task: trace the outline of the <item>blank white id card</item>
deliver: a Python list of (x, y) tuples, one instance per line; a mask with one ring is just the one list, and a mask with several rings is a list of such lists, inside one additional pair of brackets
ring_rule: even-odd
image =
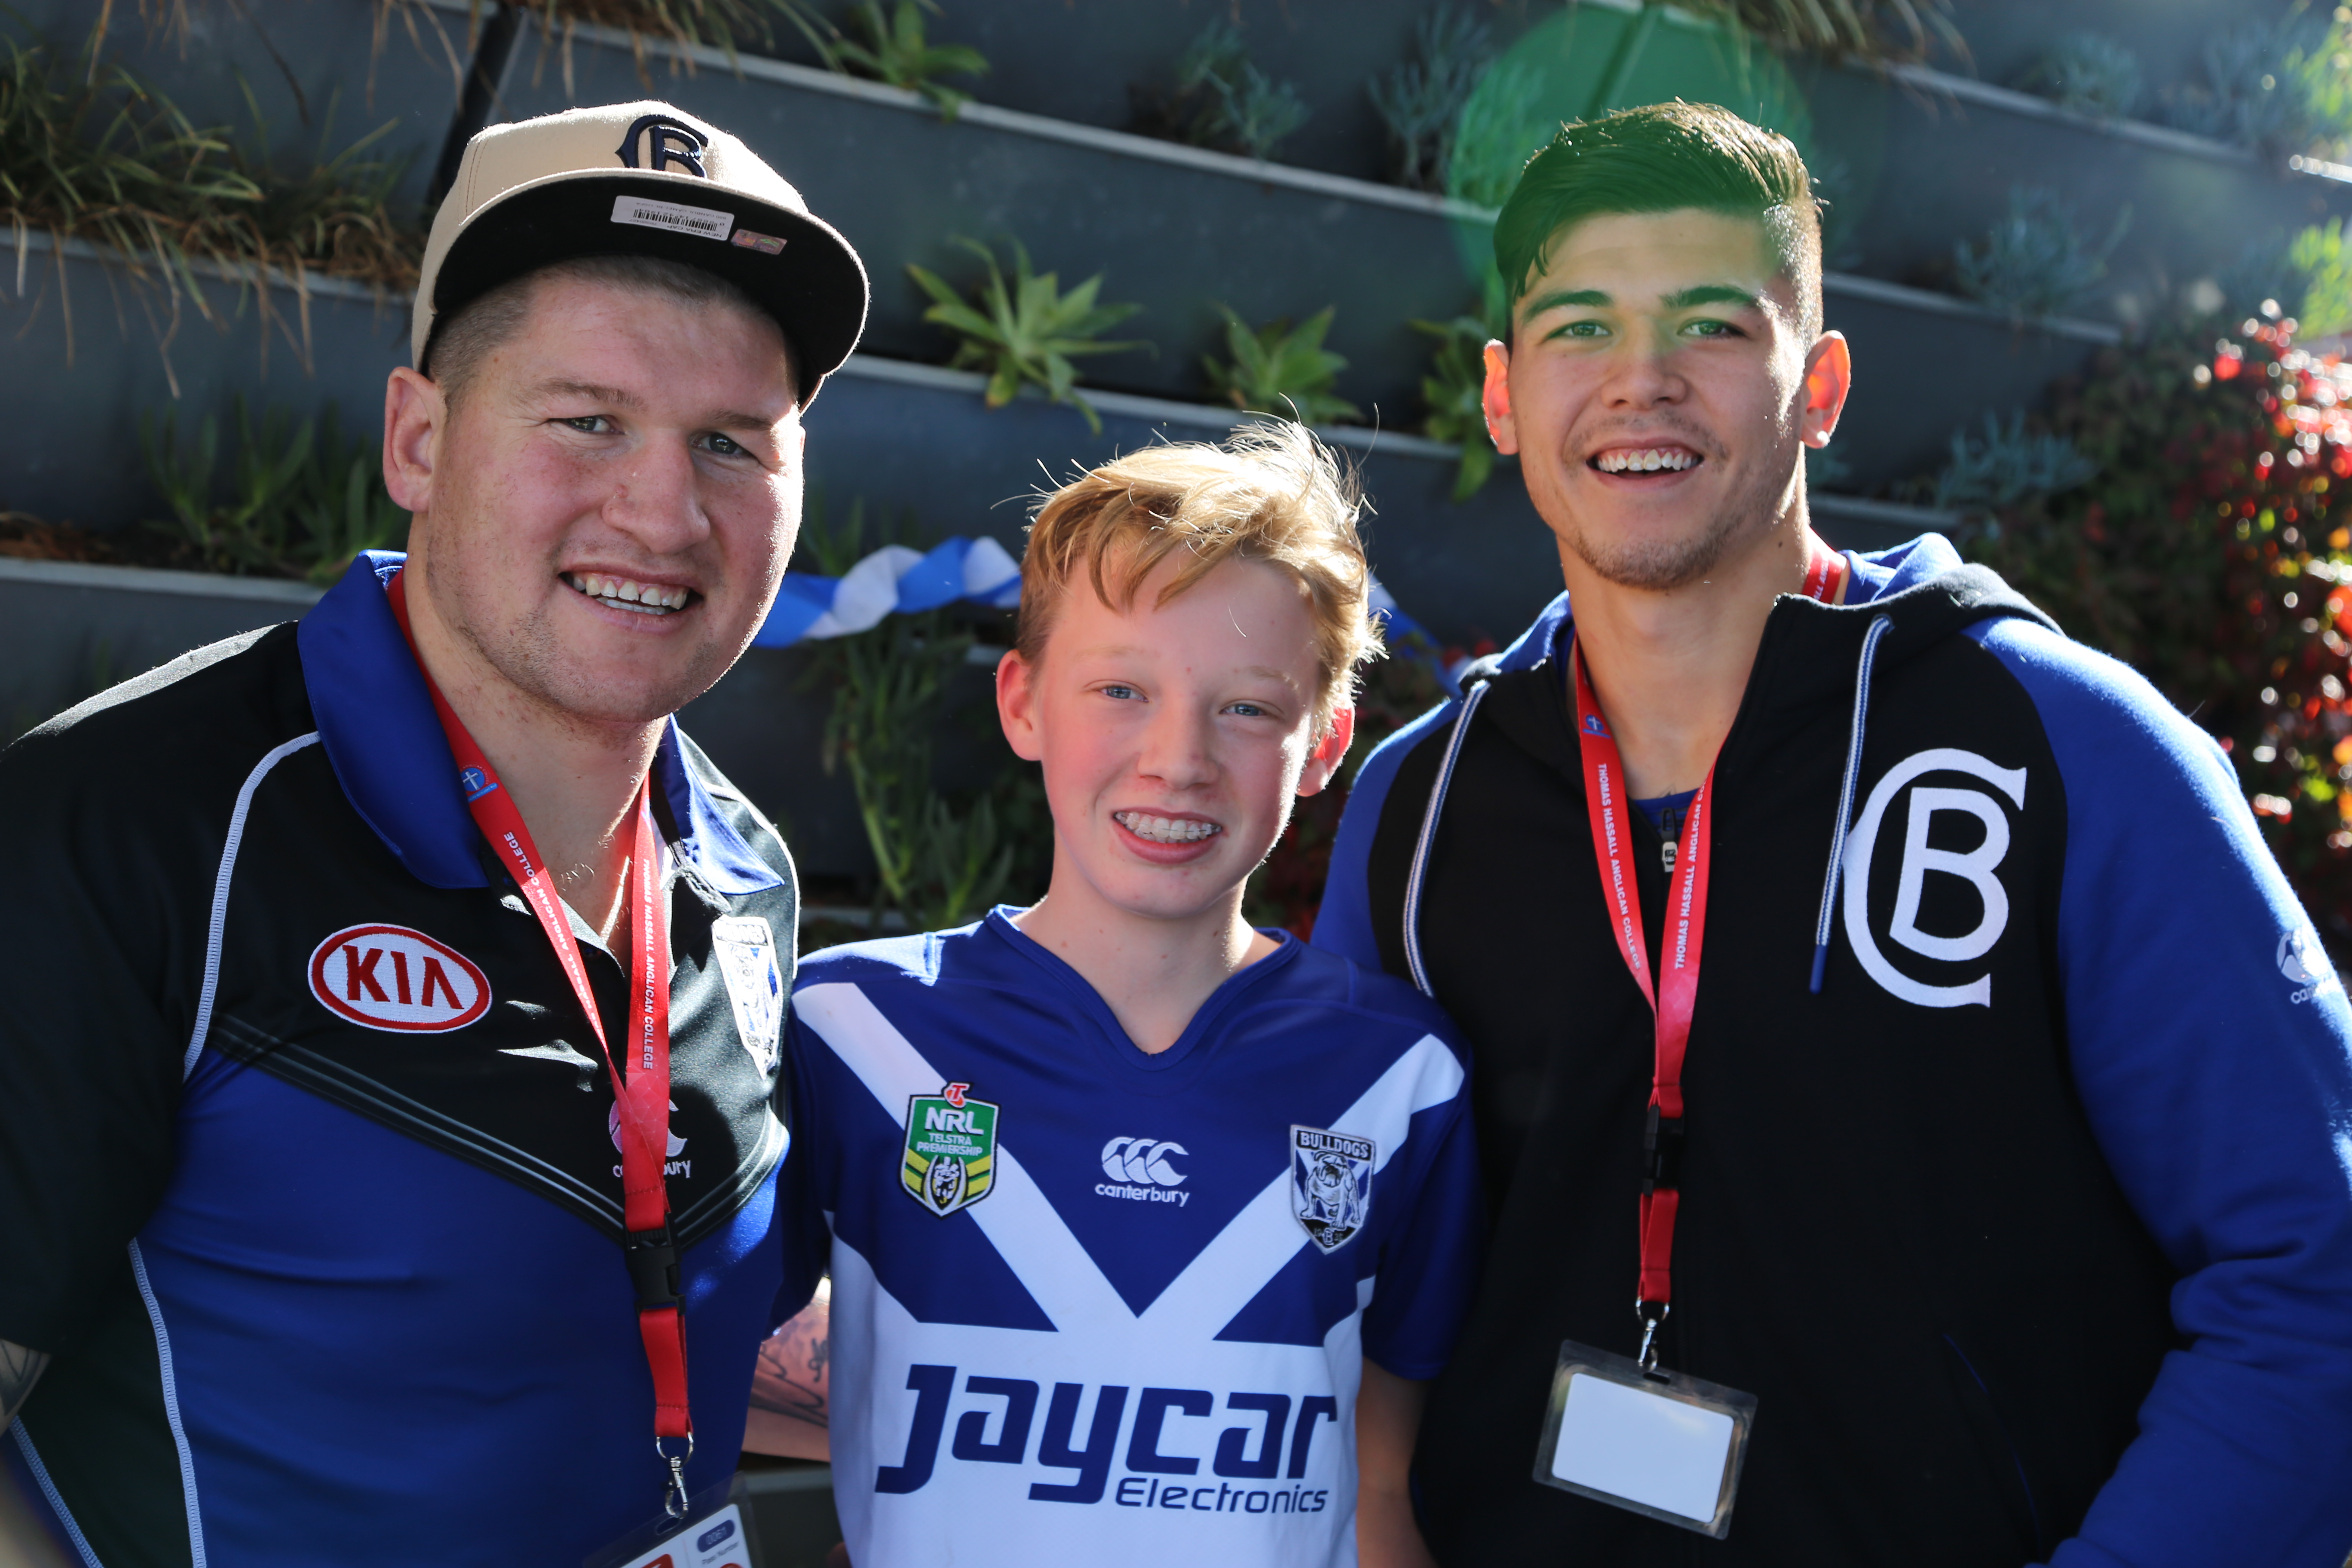
[(1535, 1480), (1715, 1538), (1726, 1536), (1757, 1402), (1754, 1396), (1675, 1373), (1645, 1373), (1630, 1358), (1569, 1342), (1562, 1344), (1535, 1467)]
[(725, 1501), (725, 1484), (698, 1496), (687, 1521), (662, 1520), (647, 1526), (587, 1560), (584, 1568), (757, 1568), (740, 1504)]

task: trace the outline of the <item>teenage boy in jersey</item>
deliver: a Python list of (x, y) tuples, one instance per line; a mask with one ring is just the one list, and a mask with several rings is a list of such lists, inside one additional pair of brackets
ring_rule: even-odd
[(776, 1221), (778, 1017), (792, 963), (795, 891), (783, 844), (669, 720), (738, 658), (768, 609), (797, 529), (804, 405), (856, 340), (866, 294), (856, 256), (744, 144), (661, 103), (635, 103), (490, 129), (472, 142), (429, 239), (407, 368), (387, 387), (384, 476), (414, 519), (409, 555), (363, 558), (304, 620), (204, 648), (51, 721), (0, 757), (0, 807), (10, 826), (0, 941), (26, 980), (0, 1018), (0, 1335), (47, 1370), (0, 1389), (10, 1470), (57, 1533), (90, 1563), (278, 1564), (574, 1563), (663, 1510), (674, 1456), (693, 1494), (733, 1471), (751, 1363), (780, 1294), (802, 1300)]
[[(2067, 639), (2006, 586), (1934, 535), (1875, 555), (1831, 556), (1809, 529), (1800, 448), (1827, 443), (1848, 391), (1847, 345), (1822, 329), (1818, 227), (1806, 174), (1790, 143), (1719, 110), (1675, 103), (1566, 128), (1527, 168), (1495, 231), (1512, 338), (1488, 346), (1487, 418), (1558, 542), (1568, 590), (1477, 682), (1370, 758), (1349, 803), (1316, 942), (1423, 983), (1469, 1035), (1494, 1234), (1482, 1289), (1419, 1442), (1423, 1528), (1445, 1563), (1951, 1564), (1956, 1568), (2339, 1568), (2352, 1541), (2352, 1016), (2313, 930), (2258, 837), (2225, 757), (2133, 672)], [(1532, 1479), (1563, 1342), (1633, 1357), (1651, 1323), (1659, 1367), (1754, 1396), (1752, 1436), (1721, 1542)], [(1602, 865), (1630, 873), (1639, 916), (1620, 929)], [(1696, 979), (1682, 1064), (1661, 1057)]]
[(1042, 764), (1056, 844), (1046, 897), (959, 931), (832, 949), (803, 963), (787, 1045), (797, 1102), (818, 1107), (794, 1159), (820, 1247), (829, 1227), (834, 1488), (851, 1561), (861, 1565), (1204, 1563), (1241, 1568), (1426, 1563), (1405, 1493), (1421, 1384), (1444, 1365), (1470, 1283), (1480, 1222), (1461, 1058), (1444, 1016), (1408, 986), (1244, 922), (1243, 884), (1282, 833), (1293, 797), (1324, 788), (1349, 742), (1354, 669), (1375, 650), (1354, 499), (1312, 437), (1287, 424), (1213, 446), (1154, 446), (1084, 476), (1046, 500), (1029, 535), (1016, 647), (999, 666), (999, 710), (1014, 751)]

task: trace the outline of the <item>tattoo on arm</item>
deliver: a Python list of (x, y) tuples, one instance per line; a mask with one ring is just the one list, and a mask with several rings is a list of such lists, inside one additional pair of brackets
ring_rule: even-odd
[(14, 1418), (51, 1359), (47, 1354), (0, 1339), (0, 1429), (5, 1429)]
[(795, 1318), (761, 1344), (755, 1370), (751, 1402), (754, 1407), (824, 1428), (829, 1426), (829, 1320), (821, 1303)]

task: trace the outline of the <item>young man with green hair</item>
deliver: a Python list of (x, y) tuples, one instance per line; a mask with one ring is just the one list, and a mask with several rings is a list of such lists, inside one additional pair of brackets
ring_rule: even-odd
[(1828, 443), (1850, 388), (1847, 345), (1822, 329), (1818, 216), (1795, 148), (1720, 109), (1675, 103), (1567, 127), (1528, 163), (1495, 230), (1511, 340), (1488, 345), (1488, 425), (1556, 539), (1567, 590), (1515, 644), (1367, 762), (1342, 826), (1316, 942), (1415, 980), (1464, 1026), (1495, 1234), (1480, 1296), (1428, 1409), (1416, 1470), (1424, 1533), (1444, 1563), (1952, 1564), (1956, 1568), (2337, 1568), (2352, 1542), (2352, 1016), (2317, 936), (2261, 841), (2225, 756), (2134, 672), (2070, 640), (2012, 590), (1934, 534), (1875, 555), (1833, 552), (1810, 529), (1801, 449)]

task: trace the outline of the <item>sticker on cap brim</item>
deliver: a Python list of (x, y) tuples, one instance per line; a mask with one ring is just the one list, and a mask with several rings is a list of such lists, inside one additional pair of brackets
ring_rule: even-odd
[(614, 200), (611, 221), (723, 241), (729, 239), (735, 219), (731, 213), (633, 195), (621, 195)]
[(781, 252), (787, 242), (782, 238), (746, 230), (737, 230), (732, 237), (731, 243), (738, 247), (755, 249), (766, 254), (773, 255)]

